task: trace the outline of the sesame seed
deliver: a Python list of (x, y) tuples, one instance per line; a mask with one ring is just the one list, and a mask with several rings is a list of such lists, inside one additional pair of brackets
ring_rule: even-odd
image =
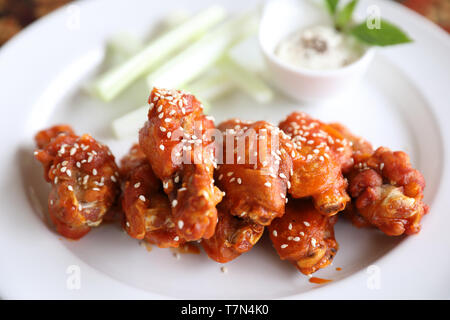
[(71, 170), (67, 169), (69, 170), (66, 170), (66, 174), (70, 177), (71, 177)]
[(380, 170), (383, 170), (384, 166), (384, 163), (381, 163), (380, 166)]
[(95, 168), (92, 170), (92, 173), (95, 177), (97, 174), (97, 170)]
[(69, 184), (67, 188), (69, 191), (73, 191), (73, 187), (70, 185)]
[(286, 179), (287, 178), (285, 174), (281, 173), (279, 175), (282, 179)]
[(183, 220), (179, 220), (178, 223), (178, 228), (181, 229), (183, 228), (184, 224)]
[(176, 207), (178, 203), (178, 202), (176, 199), (172, 201), (172, 207)]
[(141, 195), (140, 194), (139, 199), (144, 202), (146, 201), (146, 200), (145, 196)]
[(67, 167), (63, 167), (59, 170), (63, 173), (67, 170)]
[(238, 184), (241, 184), (242, 182), (241, 178), (238, 178), (237, 181)]
[(174, 182), (177, 183), (178, 183), (180, 178), (178, 177), (180, 176), (176, 176), (174, 179)]
[(79, 168), (81, 168), (81, 163), (80, 162), (76, 162), (76, 166)]
[(289, 244), (283, 244), (279, 247), (281, 247), (281, 249), (283, 249), (289, 246), (287, 245)]
[(312, 238), (311, 241), (312, 246), (315, 247), (316, 247), (316, 239), (314, 238)]
[(296, 236), (297, 237), (294, 237), (293, 241), (297, 241), (296, 242), (300, 241), (300, 237)]
[(166, 132), (166, 128), (165, 128), (161, 126), (160, 129), (160, 131), (165, 132)]
[(271, 183), (270, 182), (266, 182), (264, 185), (267, 187), (271, 187)]
[(274, 229), (272, 233), (273, 235), (273, 236), (277, 237), (277, 231), (275, 230)]
[(164, 145), (161, 144), (159, 147), (162, 151), (163, 150), (165, 149)]
[(141, 184), (142, 183), (138, 182), (134, 184), (134, 188), (139, 188), (139, 187)]
[(70, 154), (71, 156), (75, 154), (76, 152), (76, 148), (74, 147), (72, 147), (70, 151)]
[(173, 240), (175, 241), (179, 241), (179, 236), (175, 236)]
[(110, 177), (110, 178), (113, 182), (117, 182), (117, 179), (113, 176)]
[(290, 223), (288, 227), (289, 230), (292, 230), (292, 223)]
[(306, 221), (303, 222), (305, 226), (309, 227), (310, 225), (311, 224)]

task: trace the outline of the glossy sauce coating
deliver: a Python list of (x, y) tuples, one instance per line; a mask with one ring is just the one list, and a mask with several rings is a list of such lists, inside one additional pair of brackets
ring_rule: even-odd
[(338, 244), (334, 237), (334, 225), (337, 220), (337, 216), (328, 217), (321, 214), (309, 199), (303, 200), (290, 200), (286, 208), (286, 212), (283, 217), (275, 219), (268, 228), (271, 241), (281, 259), (290, 261), (296, 266), (299, 271), (305, 274), (310, 274), (329, 265), (334, 257), (338, 249)]
[(169, 195), (174, 222), (178, 226), (177, 231), (179, 236), (189, 241), (209, 238), (213, 235), (217, 220), (216, 204), (220, 202), (223, 193), (214, 185), (213, 174), (215, 163), (214, 145), (212, 139), (208, 134), (208, 129), (214, 129), (214, 123), (212, 119), (204, 115), (201, 103), (192, 95), (179, 91), (154, 88), (149, 99), (149, 106), (148, 120), (140, 131), (139, 138), (139, 143), (151, 166), (156, 176), (163, 181), (164, 192)]
[(285, 120), (280, 123), (280, 128), (291, 138), (297, 155), (293, 159), (293, 174), (291, 177), (291, 182), (292, 186), (289, 192), (294, 198), (302, 198), (311, 196), (317, 209), (324, 215), (333, 215), (344, 209), (346, 204), (350, 199), (346, 191), (347, 183), (342, 174), (342, 170), (352, 165), (352, 151), (350, 145), (340, 132), (332, 127), (310, 117), (306, 114), (301, 112), (294, 112), (288, 116)]
[(162, 183), (154, 174), (150, 165), (145, 155), (140, 149), (138, 145), (134, 145), (129, 152), (121, 161), (121, 174), (123, 178), (122, 187), (123, 192), (122, 197), (122, 208), (125, 214), (124, 228), (131, 237), (138, 239), (144, 239), (148, 242), (157, 245), (162, 248), (173, 247), (177, 247), (185, 243), (185, 240), (177, 235), (175, 224), (173, 220), (170, 202), (168, 196), (163, 192)]
[(210, 258), (220, 263), (226, 263), (236, 258), (242, 254), (248, 251), (255, 245), (262, 235), (264, 230), (264, 227), (260, 225), (231, 215), (225, 211), (219, 209), (219, 220), (217, 224), (215, 234), (211, 238), (202, 240), (202, 246)]
[(353, 199), (353, 206), (350, 216), (356, 225), (364, 226), (363, 220), (376, 227), (388, 235), (395, 236), (404, 234), (413, 234), (419, 232), (421, 219), (428, 210), (428, 206), (423, 203), (423, 191), (425, 187), (425, 181), (421, 173), (412, 167), (407, 154), (403, 152), (393, 152), (387, 148), (381, 146), (371, 155), (364, 155), (356, 158), (354, 168), (347, 174), (349, 181), (349, 192)]
[(292, 146), (290, 139), (281, 130), (265, 121), (251, 122), (234, 119), (219, 124), (219, 129), (224, 133), (223, 150), (223, 162), (216, 171), (215, 176), (218, 187), (227, 193), (220, 205), (231, 214), (254, 222), (263, 225), (268, 225), (275, 218), (284, 215), (287, 189), (291, 186), (289, 181), (292, 169), (292, 162), (291, 158)]
[(102, 221), (104, 216), (113, 205), (119, 192), (119, 176), (118, 169), (115, 163), (114, 157), (106, 146), (99, 143), (89, 135), (77, 136), (69, 126), (59, 125), (37, 133), (35, 139), (39, 149), (35, 151), (35, 158), (41, 162), (44, 168), (44, 177), (52, 186), (48, 201), (50, 217), (56, 226), (58, 232), (67, 238), (78, 239), (90, 231), (91, 227), (97, 227)]

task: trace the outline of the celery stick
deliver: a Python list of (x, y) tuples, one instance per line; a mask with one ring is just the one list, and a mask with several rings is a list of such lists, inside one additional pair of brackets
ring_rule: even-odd
[(206, 74), (201, 76), (199, 79), (192, 82), (182, 88), (193, 94), (205, 105), (207, 105), (211, 102), (221, 97), (230, 91), (234, 86), (233, 82), (228, 79), (220, 70), (215, 69), (210, 72)]
[(177, 88), (181, 87), (194, 79), (214, 64), (232, 45), (256, 32), (257, 24), (255, 15), (248, 13), (229, 21), (208, 33), (171, 59), (155, 71), (148, 75), (147, 82), (150, 88), (154, 86), (169, 88)]
[(274, 93), (272, 89), (255, 73), (249, 70), (240, 64), (237, 63), (227, 54), (219, 61), (218, 66), (223, 73), (228, 76), (229, 79), (235, 83), (237, 87), (244, 91), (258, 102), (263, 103), (268, 103), (273, 99)]
[(147, 119), (147, 116), (149, 108), (148, 104), (147, 104), (117, 119), (112, 122), (112, 129), (115, 136), (119, 139), (134, 136), (132, 135), (136, 136), (140, 129), (143, 125)]
[(94, 84), (95, 91), (99, 97), (106, 101), (112, 100), (129, 85), (138, 78), (149, 71), (153, 67), (169, 55), (207, 30), (225, 18), (225, 10), (219, 6), (213, 6), (199, 13), (191, 19), (156, 39), (149, 44), (141, 51), (120, 65), (101, 76), (99, 80)]

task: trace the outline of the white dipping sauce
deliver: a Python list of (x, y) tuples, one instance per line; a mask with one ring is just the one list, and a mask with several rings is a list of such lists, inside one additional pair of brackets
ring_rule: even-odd
[(274, 53), (282, 60), (294, 66), (310, 69), (324, 70), (325, 69), (336, 69), (347, 65), (360, 58), (365, 50), (355, 40), (341, 33), (332, 27), (323, 25), (318, 25), (303, 29), (289, 36), (280, 42)]

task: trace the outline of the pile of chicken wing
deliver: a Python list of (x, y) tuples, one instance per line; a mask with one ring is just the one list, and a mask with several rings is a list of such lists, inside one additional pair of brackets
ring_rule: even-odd
[(274, 247), (281, 259), (290, 261), (301, 273), (310, 274), (331, 263), (339, 247), (334, 235), (334, 226), (339, 216), (349, 218), (357, 227), (375, 227), (390, 236), (419, 233), (421, 218), (429, 209), (422, 201), (425, 182), (421, 173), (412, 167), (407, 154), (400, 151), (394, 152), (384, 147), (374, 150), (369, 142), (353, 134), (341, 124), (326, 124), (301, 112), (294, 112), (276, 126), (265, 121), (247, 121), (232, 119), (215, 126), (213, 118), (204, 114), (202, 104), (192, 95), (182, 91), (154, 88), (149, 99), (148, 119), (139, 133), (139, 140), (117, 166), (109, 149), (88, 135), (77, 136), (69, 126), (59, 125), (40, 132), (35, 137), (38, 148), (34, 155), (43, 165), (45, 178), (52, 186), (48, 202), (50, 216), (60, 234), (68, 238), (79, 239), (107, 218), (108, 214), (120, 208), (122, 225), (129, 236), (149, 242), (163, 248), (177, 248), (193, 242), (199, 243), (210, 258), (221, 263), (231, 261), (252, 248), (262, 236), (266, 227)]

